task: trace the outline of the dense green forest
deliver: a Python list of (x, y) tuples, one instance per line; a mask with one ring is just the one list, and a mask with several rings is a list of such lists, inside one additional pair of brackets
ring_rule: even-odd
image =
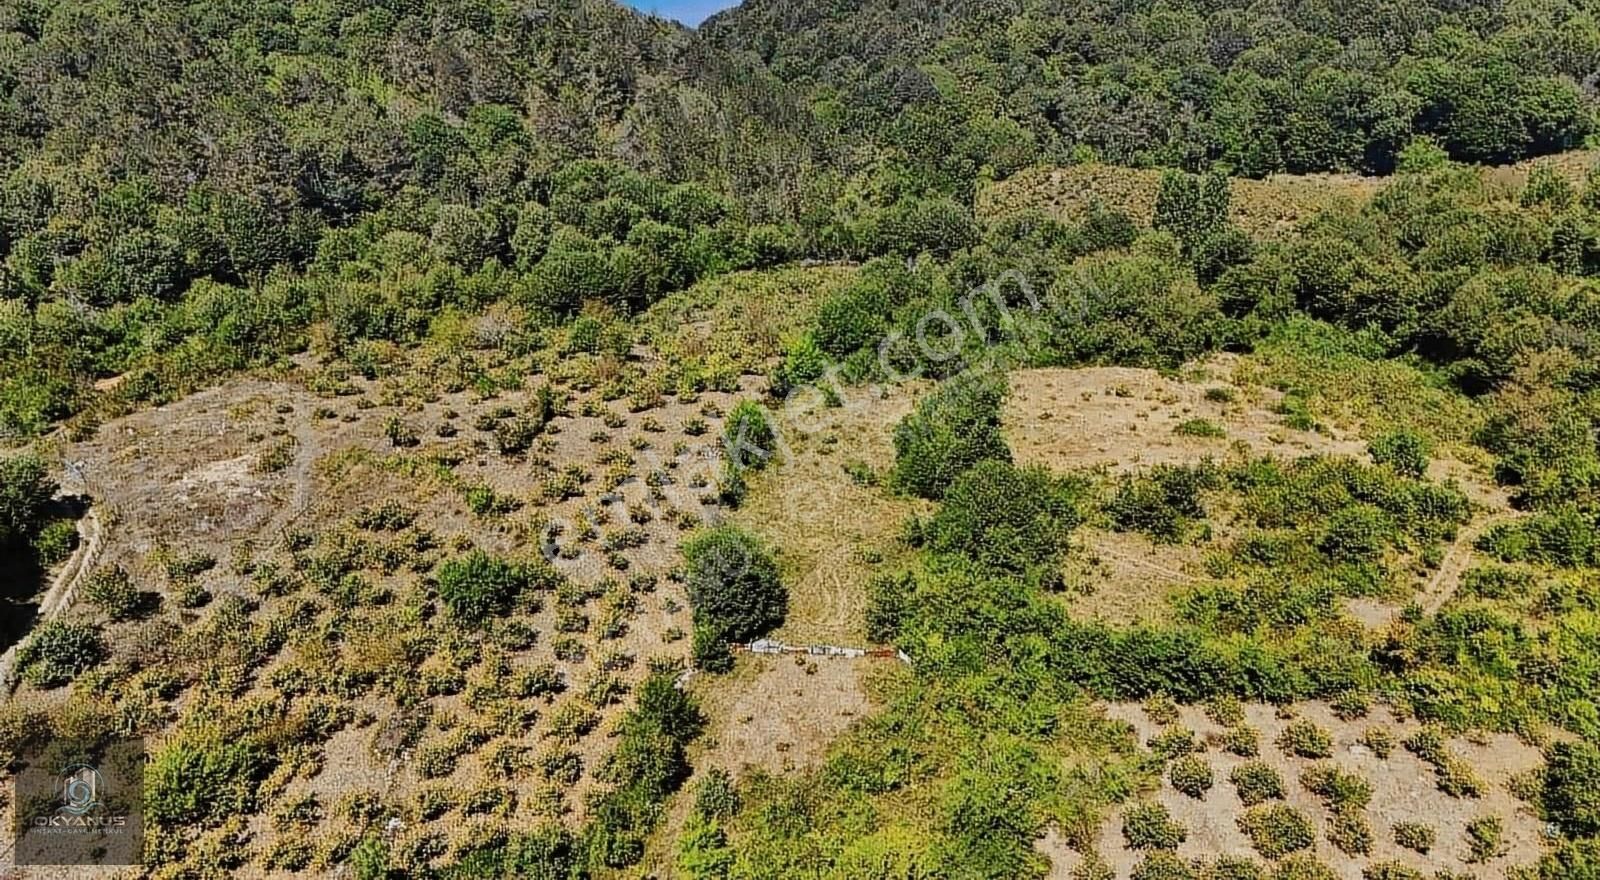
[(1593, 72), (1600, 35), (1592, 10), (1579, 3), (1290, 2), (1265, 4), (1108, 2), (1072, 5), (1054, 0), (830, 3), (825, 0), (754, 0), (712, 18), (702, 29), (712, 43), (755, 58), (810, 94), (820, 122), (836, 132), (893, 146), (922, 171), (950, 187), (968, 186), (977, 175), (1004, 175), (1038, 161), (1061, 163), (1087, 152), (1116, 163), (1225, 168), (1246, 176), (1324, 171), (1389, 172), (1410, 136), (1430, 134), (1460, 161), (1499, 162), (1575, 147), (1592, 130), (1592, 115), (1580, 83)]
[[(1600, 216), (1600, 169), (1578, 177), (1537, 165), (1513, 188), (1479, 168), (1585, 147), (1594, 127), (1600, 23), (1579, 3), (995, 4), (751, 0), (695, 32), (603, 2), (27, 2), (0, 9), (0, 437), (89, 439), (102, 421), (310, 351), (348, 377), (403, 373), (406, 351), (428, 350), (429, 383), (490, 398), (546, 374), (539, 411), (488, 417), (481, 427), (503, 459), (524, 455), (557, 412), (557, 381), (636, 415), (762, 374), (766, 408), (746, 399), (727, 412), (717, 503), (736, 508), (767, 479), (739, 443), (775, 447), (784, 428), (765, 414), (813, 383), (934, 379), (893, 433), (893, 468), (844, 465), (855, 486), (917, 504), (866, 588), (864, 638), (904, 650), (911, 667), (815, 769), (783, 777), (699, 774), (678, 840), (657, 840), (708, 721), (668, 661), (651, 665), (615, 729), (581, 822), (400, 853), (378, 831), (379, 807), (332, 861), (360, 877), (617, 877), (663, 846), (683, 877), (1010, 878), (1044, 876), (1034, 843), (1049, 825), (1086, 850), (1104, 811), (1144, 790), (1187, 750), (1139, 752), (1092, 701), (1147, 700), (1225, 707), (1322, 699), (1353, 719), (1384, 703), (1427, 727), (1405, 745), (1460, 791), (1476, 784), (1439, 738), (1474, 730), (1512, 732), (1542, 746), (1549, 764), (1525, 792), (1553, 833), (1530, 879), (1600, 878)], [(403, 511), (360, 511), (357, 540), (285, 533), (292, 572), (239, 559), (234, 574), (281, 614), (263, 625), (236, 595), (193, 628), (197, 654), (236, 664), (202, 681), (105, 666), (104, 630), (151, 612), (125, 572), (94, 580), (89, 599), (106, 619), (43, 625), (18, 653), (28, 686), (115, 685), (89, 726), (170, 733), (146, 776), (154, 869), (185, 878), (221, 844), (187, 830), (252, 805), (252, 787), (349, 722), (328, 706), (381, 687), (423, 704), (415, 675), (274, 671), (283, 701), (229, 705), (312, 619), (332, 645), (388, 611), (477, 664), (489, 623), (546, 592), (581, 632), (585, 601), (654, 591), (653, 574), (588, 593), (541, 565), (433, 543)], [(1232, 455), (1123, 473), (1060, 473), (1018, 463), (1001, 425), (1008, 369), (1118, 365), (1174, 372), (1220, 351), (1246, 356), (1268, 374), (1286, 427), (1315, 435), (1337, 401), (1358, 401), (1367, 457)], [(732, 525), (685, 537), (681, 570), (694, 632), (678, 632), (699, 671), (718, 677), (734, 666), (728, 647), (781, 626), (792, 601), (772, 546)], [(1090, 527), (1198, 551), (1205, 574), (1171, 598), (1172, 621), (1121, 626), (1068, 613), (1062, 571), (1076, 533)], [(1067, 217), (1036, 209), (978, 217), (973, 194), (1024, 166), (1089, 162), (1167, 168), (1148, 226), (1114, 204)], [(1367, 631), (1344, 613), (1350, 599), (1402, 599), (1481, 510), (1458, 484), (1427, 476), (1445, 448), (1484, 465), (1517, 513), (1480, 535), (1461, 593), (1432, 611), (1407, 603), (1385, 629)], [(1283, 236), (1253, 237), (1230, 221), (1229, 176), (1351, 171), (1388, 177), (1374, 198), (1333, 203)], [(49, 519), (54, 483), (36, 454), (0, 460), (0, 550), (45, 566), (70, 552), (73, 524)], [(672, 345), (691, 303), (772, 295), (798, 315), (777, 338)], [(454, 462), (405, 458), (421, 439), (397, 416), (385, 428), (394, 467), (447, 482)], [(466, 486), (474, 526), (503, 537), (521, 500)], [(428, 581), (401, 601), (360, 576), (401, 554)], [(962, 315), (993, 333), (952, 333), (929, 353), (927, 316)], [(181, 587), (219, 562), (165, 555), (167, 578)], [(492, 707), (515, 702), (498, 672), (464, 690)], [(34, 716), (4, 715), (0, 746), (24, 740)], [(1142, 878), (1200, 876), (1153, 854)], [(1326, 869), (1288, 858), (1273, 877), (1324, 878)], [(540, 490), (564, 500), (592, 476), (570, 474)], [(180, 715), (179, 696), (195, 682), (219, 692)], [(547, 676), (518, 678), (530, 698), (564, 690)], [(383, 561), (376, 533), (417, 533)], [(401, 666), (435, 649), (419, 636)]]

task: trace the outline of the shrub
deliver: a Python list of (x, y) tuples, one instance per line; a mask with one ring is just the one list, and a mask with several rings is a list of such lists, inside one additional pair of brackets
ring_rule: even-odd
[(1393, 834), (1396, 844), (1424, 855), (1428, 853), (1435, 843), (1436, 835), (1434, 827), (1418, 822), (1403, 821), (1395, 823), (1393, 827)]
[(34, 536), (31, 543), (35, 557), (40, 565), (51, 566), (66, 560), (77, 546), (79, 536), (76, 524), (73, 520), (65, 518), (56, 518), (48, 521)]
[(1294, 852), (1310, 848), (1315, 842), (1315, 833), (1311, 821), (1302, 813), (1283, 803), (1252, 807), (1237, 819), (1240, 828), (1250, 840), (1257, 852), (1268, 859), (1277, 859)]
[(1504, 830), (1502, 821), (1496, 816), (1481, 816), (1469, 821), (1465, 828), (1469, 847), (1469, 854), (1467, 859), (1468, 863), (1484, 863), (1500, 856), (1505, 850), (1503, 835)]
[(1201, 418), (1196, 418), (1181, 422), (1174, 429), (1174, 433), (1180, 436), (1211, 439), (1225, 438), (1226, 432), (1223, 427), (1207, 419)]
[(1186, 830), (1173, 819), (1166, 808), (1157, 803), (1139, 803), (1126, 808), (1122, 818), (1122, 832), (1128, 847), (1137, 850), (1174, 850), (1187, 838)]
[(942, 504), (928, 527), (929, 545), (939, 552), (959, 553), (1008, 572), (1023, 573), (1041, 566), (1052, 571), (1064, 548), (1066, 537), (1078, 520), (1072, 485), (1056, 477), (1041, 467), (1017, 468), (1007, 461), (984, 460), (963, 473), (948, 487)]
[(1238, 724), (1225, 731), (1222, 743), (1224, 750), (1230, 753), (1241, 757), (1252, 758), (1259, 754), (1259, 731), (1247, 724)]
[(144, 802), (146, 816), (159, 826), (174, 827), (184, 823), (203, 822), (224, 816), (247, 815), (251, 812), (258, 781), (270, 766), (260, 749), (249, 739), (225, 739), (215, 736), (180, 736), (158, 751), (144, 770)]
[(1368, 865), (1362, 869), (1362, 880), (1427, 880), (1422, 872), (1397, 861), (1387, 861)]
[(725, 770), (718, 768), (711, 768), (699, 784), (695, 792), (694, 809), (697, 814), (710, 819), (726, 819), (735, 815), (740, 809), (740, 800), (731, 777)]
[(1369, 561), (1377, 557), (1394, 535), (1394, 527), (1387, 514), (1374, 505), (1352, 504), (1333, 512), (1318, 542), (1318, 548), (1334, 561), (1356, 563)]
[(1323, 762), (1308, 768), (1302, 773), (1300, 780), (1304, 788), (1324, 799), (1330, 809), (1360, 809), (1367, 806), (1372, 796), (1372, 787), (1361, 775), (1345, 771), (1330, 762)]
[(79, 674), (103, 660), (106, 655), (106, 649), (99, 630), (90, 624), (56, 619), (40, 624), (18, 650), (17, 659), (18, 669), (25, 680), (37, 687), (52, 688), (67, 684)]
[(1402, 475), (1414, 478), (1422, 478), (1426, 472), (1429, 459), (1429, 445), (1423, 437), (1411, 431), (1394, 431), (1375, 438), (1368, 446), (1369, 455), (1376, 464), (1389, 466)]
[(101, 566), (85, 580), (83, 587), (84, 598), (114, 621), (123, 621), (136, 616), (141, 609), (142, 598), (131, 577), (120, 565)]
[(867, 638), (872, 642), (880, 644), (892, 644), (898, 638), (901, 625), (907, 614), (910, 601), (915, 591), (915, 577), (909, 573), (892, 574), (880, 573), (872, 577), (867, 584), (867, 606), (865, 611)]
[(1158, 734), (1150, 739), (1148, 745), (1153, 754), (1165, 760), (1170, 760), (1199, 751), (1201, 747), (1192, 730), (1177, 724), (1165, 728)]
[(1191, 797), (1201, 800), (1214, 783), (1213, 773), (1209, 763), (1199, 756), (1190, 755), (1179, 758), (1172, 763), (1168, 773), (1170, 782), (1176, 790)]
[(874, 285), (864, 284), (831, 296), (818, 307), (814, 335), (818, 347), (824, 352), (836, 358), (842, 358), (865, 346), (875, 343), (884, 334), (886, 327), (884, 313), (888, 304), (881, 291)]
[(1381, 759), (1386, 759), (1392, 751), (1395, 743), (1394, 735), (1387, 728), (1379, 727), (1366, 728), (1362, 735), (1361, 741), (1375, 756)]
[(1229, 780), (1234, 786), (1241, 802), (1248, 807), (1255, 806), (1270, 800), (1281, 800), (1286, 794), (1284, 783), (1277, 771), (1265, 763), (1257, 761), (1251, 761), (1239, 765), (1229, 774)]
[[(788, 594), (780, 579), (777, 565), (770, 552), (758, 539), (734, 525), (725, 525), (701, 532), (684, 544), (685, 582), (697, 630), (704, 629), (727, 642), (744, 642), (764, 634), (782, 623), (787, 611)], [(701, 635), (697, 631), (696, 644), (700, 643)]]
[(1334, 846), (1347, 855), (1364, 855), (1370, 852), (1373, 841), (1373, 833), (1370, 825), (1363, 813), (1355, 809), (1342, 809), (1333, 812), (1327, 826), (1326, 837)]
[(525, 418), (516, 418), (497, 422), (493, 433), (497, 449), (503, 455), (512, 456), (524, 454), (532, 445), (543, 427), (533, 420)]
[(754, 401), (745, 400), (739, 402), (730, 412), (725, 422), (723, 444), (728, 463), (735, 472), (762, 469), (777, 452), (777, 436), (766, 411)]
[(1236, 697), (1230, 694), (1221, 694), (1207, 700), (1204, 707), (1205, 715), (1215, 723), (1233, 728), (1243, 725), (1246, 719), (1242, 702)]
[(529, 567), (486, 554), (478, 549), (464, 557), (447, 561), (441, 565), (437, 577), (439, 595), (452, 617), (471, 624), (481, 624), (493, 615), (504, 613), (533, 580)]
[(1583, 741), (1555, 743), (1548, 751), (1543, 786), (1543, 804), (1546, 814), (1569, 836), (1577, 838), (1600, 835), (1600, 748)]
[(1190, 865), (1173, 853), (1164, 851), (1155, 851), (1147, 854), (1131, 871), (1129, 876), (1130, 880), (1198, 880), (1198, 875)]
[(1304, 758), (1318, 759), (1331, 757), (1333, 753), (1333, 743), (1330, 734), (1314, 722), (1307, 719), (1297, 719), (1285, 727), (1277, 742), (1281, 750), (1288, 754)]
[(1334, 871), (1308, 854), (1295, 854), (1287, 857), (1278, 863), (1271, 880), (1337, 880), (1338, 876)]
[(1203, 880), (1266, 880), (1266, 872), (1259, 864), (1252, 860), (1238, 857), (1222, 856), (1213, 861), (1202, 873)]
[(1000, 412), (1006, 389), (1004, 377), (990, 375), (976, 378), (958, 377), (947, 381), (918, 402), (913, 412), (896, 425), (893, 437), (896, 458), (890, 481), (898, 489), (924, 498), (939, 499), (961, 473), (983, 460), (1011, 461), (1011, 453), (1000, 432)]
[(56, 489), (55, 484), (49, 479), (45, 465), (38, 457), (31, 454), (0, 458), (0, 547), (21, 545), (30, 542), (41, 526), (40, 520)]
[(1188, 523), (1206, 515), (1201, 500), (1202, 492), (1219, 487), (1220, 479), (1217, 468), (1208, 461), (1199, 465), (1189, 466), (1158, 465), (1142, 476), (1127, 475), (1120, 480), (1113, 498), (1106, 504), (1106, 512), (1116, 530), (1142, 532), (1159, 541), (1175, 542), (1181, 539)]

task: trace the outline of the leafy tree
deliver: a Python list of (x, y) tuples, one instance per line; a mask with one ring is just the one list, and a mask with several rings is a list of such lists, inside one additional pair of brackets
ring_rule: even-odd
[(734, 525), (724, 525), (700, 532), (682, 546), (686, 567), (685, 583), (697, 627), (705, 627), (718, 638), (730, 642), (743, 642), (761, 636), (782, 623), (787, 611), (788, 593), (781, 581), (777, 564), (770, 552), (758, 539)]
[(0, 458), (0, 546), (16, 546), (27, 543), (42, 527), (42, 514), (56, 490), (55, 484), (49, 477), (42, 461), (32, 454)]
[(979, 462), (987, 460), (1011, 461), (1011, 453), (1000, 432), (1000, 409), (1006, 390), (1004, 376), (959, 377), (948, 381), (919, 401), (913, 411), (896, 426), (893, 437), (896, 455), (891, 481), (899, 489), (926, 498), (940, 498), (958, 475)]

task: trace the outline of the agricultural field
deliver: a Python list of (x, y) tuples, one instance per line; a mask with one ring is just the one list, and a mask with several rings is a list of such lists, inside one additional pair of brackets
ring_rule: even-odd
[(933, 3), (746, 0), (693, 26), (603, 0), (271, 3), (18, 0), (0, 8), (0, 878), (136, 880), (1600, 880), (1600, 96), (1600, 13), (1589, 0), (1503, 4)]

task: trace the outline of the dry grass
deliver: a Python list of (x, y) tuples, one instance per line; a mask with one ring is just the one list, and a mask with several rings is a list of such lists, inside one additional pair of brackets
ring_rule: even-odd
[[(1135, 169), (1095, 164), (1062, 167), (1040, 167), (1028, 169), (979, 191), (976, 206), (980, 217), (995, 218), (1026, 210), (1040, 210), (1068, 220), (1079, 218), (1096, 202), (1123, 211), (1144, 226), (1150, 223), (1163, 171), (1155, 169)], [(1252, 235), (1274, 237), (1292, 232), (1299, 223), (1326, 208), (1342, 204), (1360, 205), (1384, 188), (1387, 178), (1342, 174), (1276, 175), (1263, 180), (1231, 179), (1233, 221)], [(1484, 178), (1504, 197), (1519, 192), (1533, 166), (1545, 164), (1578, 186), (1600, 156), (1600, 151), (1580, 150), (1510, 165), (1483, 168)]]
[(882, 397), (860, 389), (839, 408), (826, 408), (808, 400), (780, 419), (786, 448), (782, 460), (752, 481), (751, 495), (733, 517), (777, 547), (790, 593), (790, 616), (776, 636), (794, 643), (859, 644), (862, 640), (866, 581), (885, 558), (899, 551), (895, 539), (908, 516), (927, 507), (914, 499), (892, 497), (879, 488), (857, 484), (844, 469), (847, 463), (863, 463), (879, 478), (893, 465), (892, 426), (909, 412), (915, 396), (910, 389), (899, 388)]

